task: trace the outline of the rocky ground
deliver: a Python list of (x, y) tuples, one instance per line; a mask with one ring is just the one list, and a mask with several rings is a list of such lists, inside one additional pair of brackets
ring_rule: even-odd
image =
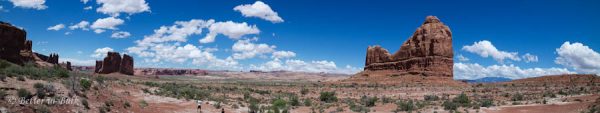
[[(519, 113), (565, 113), (586, 112), (597, 107), (600, 83), (598, 77), (593, 75), (567, 75), (551, 76), (518, 80), (510, 82), (489, 84), (475, 84), (457, 83), (458, 85), (396, 84), (379, 84), (373, 83), (353, 84), (341, 83), (346, 76), (319, 74), (313, 74), (286, 72), (210, 72), (205, 75), (197, 75), (175, 76), (171, 75), (157, 76), (132, 76), (115, 73), (111, 74), (94, 74), (86, 72), (72, 72), (67, 76), (49, 76), (45, 78), (37, 78), (31, 75), (23, 75), (7, 73), (3, 70), (4, 81), (0, 82), (1, 93), (4, 98), (0, 103), (0, 107), (12, 112), (41, 112), (48, 111), (58, 113), (97, 112), (145, 112), (182, 113), (197, 112), (196, 100), (202, 100), (202, 113), (214, 113), (223, 110), (227, 113), (246, 113), (251, 111), (274, 112), (276, 108), (280, 112), (302, 113), (319, 112), (328, 113), (373, 112), (378, 113), (401, 112), (446, 113), (451, 111), (464, 112), (495, 113), (515, 112)], [(27, 98), (41, 98), (37, 95), (45, 95), (44, 99), (65, 97), (78, 99), (73, 104), (16, 104), (8, 99), (23, 96)], [(410, 76), (392, 76), (391, 79), (414, 78)], [(50, 83), (53, 88), (41, 87), (36, 87), (37, 82), (49, 87)], [(26, 90), (29, 94), (20, 94), (20, 89)], [(322, 77), (318, 79), (308, 79), (308, 77)], [(288, 77), (294, 79), (276, 79)]]

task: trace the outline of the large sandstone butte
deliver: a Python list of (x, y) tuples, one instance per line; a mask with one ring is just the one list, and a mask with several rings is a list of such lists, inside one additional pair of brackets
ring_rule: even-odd
[(377, 71), (383, 71), (395, 73), (406, 74), (430, 76), (453, 77), (453, 59), (452, 38), (452, 34), (448, 26), (444, 25), (436, 16), (428, 16), (425, 21), (414, 33), (408, 40), (404, 42), (398, 51), (393, 54), (391, 54), (385, 49), (379, 46), (368, 46), (367, 51), (366, 60), (364, 69), (366, 73)]
[(70, 62), (59, 64), (59, 54), (51, 54), (48, 56), (42, 54), (36, 53), (32, 51), (32, 40), (27, 40), (26, 35), (26, 31), (20, 28), (18, 28), (8, 23), (2, 22), (0, 20), (0, 58), (16, 64), (22, 65), (27, 62), (34, 62), (37, 66), (44, 67), (50, 67), (58, 65), (70, 70)]
[(3, 22), (0, 22), (0, 59), (4, 59), (10, 62), (17, 64), (22, 64), (26, 62), (31, 61), (33, 60), (33, 56), (31, 48), (31, 41), (26, 39), (26, 33), (24, 30), (11, 25), (11, 24)]
[(106, 57), (101, 61), (96, 61), (95, 73), (106, 74), (117, 72), (119, 72), (123, 74), (132, 75), (134, 74), (133, 62), (133, 58), (130, 56), (126, 54), (124, 54), (122, 59), (119, 53), (115, 52), (108, 52)]

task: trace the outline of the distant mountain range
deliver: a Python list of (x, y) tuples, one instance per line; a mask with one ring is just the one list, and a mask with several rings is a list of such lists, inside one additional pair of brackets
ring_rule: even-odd
[(485, 78), (481, 78), (472, 80), (463, 80), (466, 81), (468, 83), (490, 83), (503, 82), (507, 82), (512, 80), (513, 79), (502, 77), (483, 77)]

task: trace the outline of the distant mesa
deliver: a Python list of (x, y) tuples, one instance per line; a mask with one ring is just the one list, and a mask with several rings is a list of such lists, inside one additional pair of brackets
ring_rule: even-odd
[(115, 52), (108, 52), (106, 57), (101, 61), (96, 61), (96, 66), (94, 71), (95, 73), (106, 74), (118, 72), (123, 74), (130, 75), (134, 75), (134, 62), (132, 57), (126, 54), (124, 54), (122, 58), (119, 53)]
[(492, 83), (505, 82), (512, 81), (512, 79), (503, 77), (485, 77), (483, 78), (476, 79), (470, 80), (461, 80), (461, 81), (469, 83)]
[[(414, 75), (428, 77), (439, 77), (435, 79), (445, 80), (447, 79), (452, 80), (453, 76), (453, 59), (452, 38), (452, 34), (448, 26), (444, 25), (436, 16), (427, 16), (424, 23), (418, 28), (411, 37), (402, 44), (399, 50), (392, 54), (385, 49), (377, 45), (368, 47), (366, 55), (364, 71), (359, 73), (351, 78), (350, 79), (358, 80), (363, 79), (370, 81), (380, 79), (384, 80), (388, 77), (392, 76), (396, 77), (397, 76)], [(377, 77), (384, 77), (384, 78), (375, 78)]]
[(16, 27), (8, 23), (4, 22), (0, 22), (0, 58), (16, 64), (22, 65), (28, 62), (34, 62), (37, 66), (44, 67), (50, 67), (58, 65), (67, 69), (71, 70), (70, 62), (63, 63), (59, 63), (59, 55), (54, 53), (49, 56), (33, 52), (32, 49), (32, 40), (27, 40), (26, 35), (27, 34), (25, 30)]
[(174, 75), (172, 76), (181, 75), (207, 75), (210, 73), (206, 70), (198, 69), (181, 69), (163, 68), (139, 68), (134, 70), (135, 75), (143, 75), (147, 76), (156, 75)]

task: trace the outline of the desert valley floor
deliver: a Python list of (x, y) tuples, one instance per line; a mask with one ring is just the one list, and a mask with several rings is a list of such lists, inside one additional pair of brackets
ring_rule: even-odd
[[(217, 113), (223, 110), (227, 113), (246, 113), (251, 111), (266, 112), (272, 112), (276, 109), (286, 112), (297, 113), (337, 113), (364, 112), (383, 113), (400, 112), (445, 113), (449, 112), (492, 113), (572, 113), (587, 112), (600, 103), (599, 96), (600, 78), (594, 75), (562, 75), (523, 79), (499, 83), (465, 83), (457, 81), (452, 85), (434, 85), (419, 83), (412, 83), (382, 84), (365, 82), (361, 83), (345, 83), (346, 75), (331, 75), (319, 73), (277, 72), (238, 72), (216, 71), (201, 75), (133, 76), (118, 74), (92, 74), (88, 72), (71, 72), (72, 76), (65, 78), (56, 77), (38, 78), (34, 76), (12, 75), (0, 82), (4, 100), (21, 96), (21, 90), (33, 92), (23, 98), (78, 98), (75, 104), (54, 105), (48, 104), (34, 105), (28, 104), (20, 105), (10, 101), (0, 101), (0, 106), (12, 112), (38, 112), (42, 110), (65, 113), (88, 112), (146, 112), (179, 113), (197, 112), (197, 99), (202, 101), (202, 113)], [(388, 78), (396, 80), (420, 78), (424, 76), (405, 75)], [(53, 87), (40, 87), (35, 84), (41, 84)]]

